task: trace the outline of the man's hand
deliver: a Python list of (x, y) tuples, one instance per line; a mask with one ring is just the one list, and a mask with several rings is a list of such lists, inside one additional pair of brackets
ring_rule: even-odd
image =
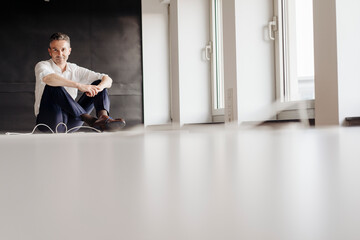
[(93, 97), (97, 95), (97, 94), (103, 90), (99, 87), (95, 85), (91, 85), (79, 84), (78, 87), (79, 91), (83, 92), (89, 97)]
[(105, 87), (101, 85), (101, 82), (100, 84), (96, 86), (96, 87), (98, 91), (98, 92), (102, 92), (105, 88)]

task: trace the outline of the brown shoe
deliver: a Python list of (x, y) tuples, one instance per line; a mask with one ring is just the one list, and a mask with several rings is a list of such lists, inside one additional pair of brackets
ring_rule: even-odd
[(121, 119), (122, 118), (116, 119), (114, 119), (106, 115), (102, 115), (98, 120), (96, 120), (92, 127), (93, 127), (102, 131), (111, 132), (118, 131), (123, 128), (126, 124), (125, 120)]

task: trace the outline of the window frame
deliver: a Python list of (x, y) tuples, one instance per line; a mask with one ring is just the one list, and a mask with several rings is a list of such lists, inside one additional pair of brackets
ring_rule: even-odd
[[(289, 38), (288, 33), (283, 30), (287, 28), (287, 21), (284, 21), (284, 18), (288, 18), (289, 12), (286, 11), (283, 6), (283, 2), (287, 0), (274, 0), (274, 14), (276, 17), (276, 22), (277, 28), (275, 34), (275, 51), (276, 85), (276, 99), (281, 103), (281, 108), (286, 110), (281, 112), (277, 114), (277, 120), (282, 120), (299, 119), (299, 111), (302, 109), (300, 108), (306, 106), (306, 112), (309, 118), (313, 119), (315, 116), (315, 99), (304, 100), (290, 101), (290, 97), (291, 91), (298, 87), (297, 83), (291, 86), (287, 80), (293, 72), (290, 70), (295, 63), (294, 56), (290, 56), (290, 52), (293, 52), (287, 44), (286, 46), (286, 38)], [(290, 63), (283, 60), (285, 57), (294, 59)], [(286, 66), (286, 64), (290, 64), (290, 66)]]
[[(211, 65), (211, 80), (212, 112), (212, 117), (213, 122), (224, 122), (225, 109), (224, 88), (224, 80), (223, 41), (223, 32), (222, 28), (223, 24), (222, 17), (222, 0), (210, 0), (210, 23), (211, 29), (210, 34), (211, 42), (210, 40), (211, 58), (210, 57)], [(220, 16), (216, 14), (220, 12)]]

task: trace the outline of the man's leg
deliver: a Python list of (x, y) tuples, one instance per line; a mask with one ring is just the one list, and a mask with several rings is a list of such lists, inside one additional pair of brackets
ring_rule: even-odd
[[(77, 125), (78, 126), (83, 124), (81, 116), (87, 112), (77, 103), (76, 103), (63, 87), (52, 87), (47, 85), (44, 90), (40, 106), (40, 110), (37, 119), (37, 124), (41, 124), (40, 123), (48, 125), (55, 132), (57, 125), (61, 122), (68, 124), (69, 119), (75, 120)], [(65, 131), (65, 126), (59, 126), (58, 131)], [(48, 129), (45, 127), (39, 127), (40, 131), (45, 131)]]
[[(96, 112), (96, 116), (99, 117), (104, 114), (109, 115), (110, 105), (110, 100), (109, 98), (107, 89), (102, 90), (104, 91), (98, 93), (97, 95), (93, 97), (88, 97), (85, 93), (79, 98), (78, 103), (89, 115), (94, 108), (95, 108)], [(101, 81), (102, 80), (97, 80), (92, 83), (92, 85), (98, 85)]]
[[(54, 105), (51, 107), (42, 107), (42, 108), (37, 117), (36, 124), (44, 124), (51, 128), (51, 130), (55, 132), (57, 126), (60, 122), (64, 122), (65, 123), (64, 115), (61, 109), (58, 105)], [(39, 126), (38, 129), (43, 132), (50, 132), (50, 130), (45, 126)], [(58, 129), (59, 132), (64, 132), (64, 126), (59, 126)]]
[[(110, 101), (107, 89), (103, 90), (93, 97), (89, 97), (84, 94), (81, 97), (78, 102), (84, 109), (89, 115), (95, 107), (96, 112), (96, 116), (98, 117), (97, 121), (91, 122), (90, 126), (97, 128), (103, 131), (117, 131), (125, 126), (125, 121), (122, 119), (113, 119), (109, 117), (110, 105)], [(98, 85), (102, 80), (97, 80), (92, 83), (92, 85)], [(86, 117), (86, 113), (85, 115), (82, 117)]]
[[(84, 120), (89, 126), (93, 126), (93, 125), (97, 119), (97, 118), (91, 116), (90, 114), (94, 108), (95, 107), (97, 114), (98, 117), (102, 115), (103, 114), (108, 114), (110, 105), (110, 102), (107, 91), (105, 88), (104, 90), (93, 97), (88, 97), (84, 92), (78, 101), (77, 103), (84, 109), (86, 113), (81, 116), (81, 120), (70, 117), (68, 121), (68, 129), (75, 128), (82, 125)], [(101, 81), (102, 80), (97, 80), (92, 83), (92, 85), (96, 85), (100, 83)]]

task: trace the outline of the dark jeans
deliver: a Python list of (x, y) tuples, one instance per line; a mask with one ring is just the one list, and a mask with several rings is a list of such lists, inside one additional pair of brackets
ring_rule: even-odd
[[(71, 97), (64, 87), (53, 87), (46, 84), (42, 97), (40, 105), (39, 113), (37, 117), (37, 124), (46, 124), (55, 132), (57, 126), (58, 132), (65, 132), (65, 128), (62, 124), (58, 126), (58, 124), (62, 122), (66, 124), (68, 130), (75, 127), (82, 126), (84, 122), (82, 121), (80, 116), (86, 113), (90, 114), (95, 107), (96, 113), (101, 110), (105, 110), (109, 113), (110, 106), (110, 102), (107, 90), (105, 89), (94, 97), (89, 97), (84, 93), (77, 102)], [(43, 126), (39, 126), (38, 130), (46, 132), (50, 130)], [(97, 80), (92, 83), (92, 85), (98, 85), (102, 80)]]

